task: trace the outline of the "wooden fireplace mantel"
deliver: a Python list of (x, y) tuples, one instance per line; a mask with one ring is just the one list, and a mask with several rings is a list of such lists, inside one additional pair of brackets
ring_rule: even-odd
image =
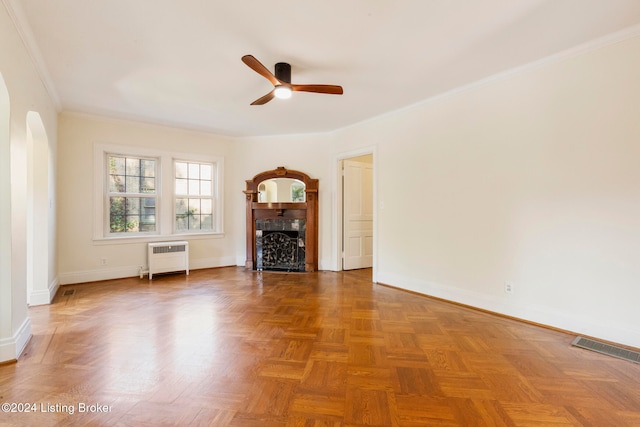
[[(276, 219), (280, 218), (301, 219), (306, 220), (306, 237), (305, 248), (306, 252), (305, 265), (305, 271), (318, 271), (318, 179), (313, 179), (303, 172), (287, 169), (283, 167), (277, 167), (276, 169), (263, 172), (256, 175), (250, 180), (246, 180), (246, 190), (243, 191), (246, 197), (246, 258), (245, 267), (253, 270), (256, 265), (256, 219)], [(306, 202), (273, 202), (267, 203), (258, 201), (259, 185), (264, 181), (273, 178), (289, 178), (301, 181), (305, 184)]]

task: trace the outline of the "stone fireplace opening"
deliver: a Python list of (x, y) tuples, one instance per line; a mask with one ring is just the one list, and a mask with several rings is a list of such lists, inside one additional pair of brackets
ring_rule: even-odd
[(260, 271), (265, 270), (296, 272), (305, 272), (305, 221), (298, 219), (282, 219), (268, 220), (256, 220), (256, 269)]
[[(274, 170), (264, 172), (247, 181), (247, 188), (244, 192), (246, 196), (246, 234), (247, 256), (245, 266), (258, 271), (266, 271), (270, 270), (295, 272), (318, 271), (318, 208), (317, 204), (318, 181), (301, 172), (278, 167)], [(274, 201), (269, 190), (272, 186), (278, 194), (285, 193), (287, 198)]]

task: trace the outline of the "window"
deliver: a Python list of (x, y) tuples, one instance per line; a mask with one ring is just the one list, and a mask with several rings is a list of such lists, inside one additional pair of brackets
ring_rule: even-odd
[(151, 158), (141, 158), (109, 154), (107, 158), (108, 168), (108, 187), (109, 233), (151, 233), (156, 232), (156, 209), (157, 203), (156, 180), (156, 160)]
[(182, 161), (174, 162), (175, 178), (175, 222), (174, 227), (177, 232), (210, 231), (215, 231), (214, 210), (215, 166), (210, 163), (201, 163)]
[(224, 158), (200, 153), (174, 153), (151, 148), (95, 143), (94, 148), (94, 216), (93, 239), (100, 244), (114, 244), (125, 239), (130, 242), (147, 242), (187, 235), (192, 239), (221, 238), (223, 231)]

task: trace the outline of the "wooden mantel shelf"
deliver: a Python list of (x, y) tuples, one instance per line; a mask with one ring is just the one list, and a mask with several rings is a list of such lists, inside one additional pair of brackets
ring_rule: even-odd
[(307, 209), (307, 203), (303, 202), (252, 202), (252, 208), (255, 209), (283, 209), (281, 210), (288, 209)]

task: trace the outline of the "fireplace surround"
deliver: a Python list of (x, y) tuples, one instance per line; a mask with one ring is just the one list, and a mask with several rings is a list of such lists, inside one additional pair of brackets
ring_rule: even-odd
[[(246, 190), (244, 190), (246, 201), (246, 268), (257, 270), (292, 271), (318, 271), (318, 180), (311, 178), (302, 172), (279, 167), (275, 169), (263, 172), (246, 181)], [(304, 201), (259, 201), (264, 199), (260, 191), (268, 180), (280, 178), (294, 180), (304, 184)]]

